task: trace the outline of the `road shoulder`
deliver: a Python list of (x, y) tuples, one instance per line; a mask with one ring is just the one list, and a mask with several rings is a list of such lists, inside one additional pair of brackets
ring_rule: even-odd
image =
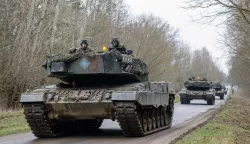
[(215, 117), (202, 126), (202, 125), (198, 126), (194, 131), (190, 133), (186, 133), (186, 135), (172, 142), (173, 143), (182, 144), (186, 144), (193, 143), (191, 144), (210, 143), (226, 143), (230, 144), (239, 143), (250, 143), (250, 118), (249, 120), (250, 113), (249, 108), (250, 110), (250, 99), (240, 96), (232, 96), (232, 97), (223, 107), (216, 115)]
[(162, 137), (154, 141), (154, 143), (172, 143), (174, 142), (181, 137), (190, 132), (196, 128), (202, 125), (211, 119), (216, 113), (220, 108), (220, 106), (216, 106), (215, 108), (210, 109), (210, 110), (200, 114), (186, 121), (185, 122), (185, 123), (174, 126), (170, 129), (166, 130), (166, 133), (168, 133), (168, 135), (164, 137)]
[(30, 131), (30, 128), (29, 128), (27, 123), (24, 117), (23, 112), (22, 110), (16, 110), (18, 111), (13, 110), (11, 111), (0, 111), (0, 136), (5, 136), (7, 135), (21, 133)]

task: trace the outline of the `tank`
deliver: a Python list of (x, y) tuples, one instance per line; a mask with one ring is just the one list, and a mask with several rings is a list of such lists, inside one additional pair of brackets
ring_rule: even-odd
[(207, 104), (210, 105), (214, 105), (215, 103), (215, 90), (210, 88), (210, 83), (206, 80), (189, 80), (184, 83), (184, 88), (179, 92), (181, 104), (190, 104), (190, 102), (191, 100), (200, 99), (207, 101)]
[(46, 61), (43, 65), (49, 77), (56, 78), (63, 82), (55, 85), (39, 87), (27, 91), (21, 95), (20, 101), (24, 108), (25, 117), (34, 135), (39, 138), (60, 136), (75, 132), (86, 132), (98, 129), (101, 125), (104, 119), (110, 119), (118, 122), (124, 135), (131, 137), (140, 137), (171, 127), (174, 109), (175, 90), (170, 82), (152, 82), (148, 81), (148, 76), (149, 72), (147, 66), (144, 62), (130, 54), (121, 54), (115, 51), (102, 52), (98, 53), (93, 57), (81, 54), (65, 55), (59, 55), (47, 56)]
[(224, 85), (223, 84), (224, 94), (227, 95), (227, 91), (228, 91), (226, 86)]
[(211, 86), (211, 88), (215, 90), (216, 91), (215, 95), (219, 97), (220, 97), (221, 100), (225, 99), (224, 98), (225, 93), (225, 89), (223, 87), (220, 83), (213, 83)]

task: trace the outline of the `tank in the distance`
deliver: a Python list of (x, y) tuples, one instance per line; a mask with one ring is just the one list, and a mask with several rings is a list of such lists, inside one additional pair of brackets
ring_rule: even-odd
[(199, 76), (196, 80), (193, 76), (193, 78), (189, 78), (189, 80), (184, 83), (184, 87), (180, 92), (180, 98), (181, 104), (190, 104), (190, 102), (191, 100), (200, 99), (207, 101), (207, 104), (210, 105), (214, 105), (215, 103), (215, 92), (214, 90), (210, 88), (210, 84), (207, 80), (206, 78), (202, 79), (199, 78)]
[(25, 116), (34, 135), (41, 138), (46, 137), (53, 137), (75, 132), (83, 132), (98, 129), (101, 125), (104, 119), (117, 120), (125, 136), (143, 136), (171, 127), (173, 115), (175, 92), (170, 82), (148, 82), (148, 75), (149, 72), (147, 66), (143, 61), (128, 54), (121, 54), (115, 50), (98, 53), (93, 57), (83, 54), (63, 55), (47, 56), (45, 67), (49, 77), (58, 78), (64, 82), (56, 85), (41, 87), (23, 93), (21, 97), (21, 103), (23, 104)]
[(223, 87), (220, 83), (212, 83), (211, 86), (211, 88), (215, 90), (216, 91), (215, 95), (219, 97), (220, 97), (221, 101), (222, 100), (224, 99), (225, 91)]
[(227, 95), (228, 88), (224, 85), (222, 87), (224, 91), (224, 94)]

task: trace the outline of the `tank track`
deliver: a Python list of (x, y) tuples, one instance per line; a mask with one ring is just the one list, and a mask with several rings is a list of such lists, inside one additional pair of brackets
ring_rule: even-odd
[(67, 122), (61, 122), (54, 120), (49, 120), (47, 116), (48, 110), (46, 110), (43, 104), (23, 104), (25, 117), (33, 133), (36, 137), (43, 138), (56, 137), (61, 136), (67, 134), (78, 133), (94, 131), (98, 129), (101, 125), (103, 121), (103, 119), (88, 120), (83, 120)]
[(118, 122), (122, 130), (124, 135), (130, 137), (141, 137), (164, 129), (170, 128), (172, 124), (173, 112), (173, 104), (174, 104), (172, 99), (170, 99), (170, 105), (167, 107), (161, 107), (157, 108), (146, 106), (148, 107), (141, 107), (137, 104), (133, 102), (115, 102), (116, 116)]
[(56, 126), (55, 124), (53, 127), (53, 123), (48, 119), (46, 114), (47, 112), (43, 104), (24, 104), (24, 114), (27, 121), (33, 133), (36, 137), (42, 138), (51, 137), (56, 137), (65, 134), (58, 129), (56, 129), (58, 125)]

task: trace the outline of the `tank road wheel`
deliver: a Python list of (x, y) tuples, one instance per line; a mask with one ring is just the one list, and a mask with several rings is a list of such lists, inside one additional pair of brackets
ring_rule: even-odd
[(171, 127), (172, 123), (172, 117), (173, 113), (168, 109), (164, 109), (164, 126), (168, 127), (167, 128)]
[(159, 128), (161, 127), (160, 122), (161, 124), (161, 113), (160, 108), (157, 108), (156, 113), (156, 127)]
[(148, 114), (146, 110), (144, 110), (143, 115), (142, 121), (144, 133), (145, 132), (148, 130)]
[(207, 98), (207, 104), (210, 105), (214, 105), (215, 103), (215, 97), (212, 95), (208, 95)]
[(149, 131), (153, 129), (153, 127), (152, 129), (153, 125), (152, 120), (153, 122), (152, 117), (152, 111), (150, 109), (148, 112), (148, 129)]
[[(144, 136), (161, 130), (165, 129), (169, 127), (172, 119), (172, 110), (169, 108), (161, 106), (156, 109), (148, 106), (143, 107), (140, 105), (135, 104), (137, 103), (125, 102), (115, 102), (114, 105), (115, 105), (116, 115), (117, 120), (121, 128), (124, 135), (127, 136), (134, 136), (132, 137)], [(164, 127), (164, 123), (165, 121), (165, 125)]]
[(161, 111), (160, 116), (160, 120), (161, 118), (160, 125), (162, 128), (164, 125), (165, 119), (164, 115), (165, 117), (165, 112), (164, 108), (160, 108), (160, 113)]
[(47, 116), (48, 110), (46, 110), (43, 104), (23, 104), (24, 110), (24, 114), (27, 121), (33, 133), (36, 137), (41, 138), (55, 137), (63, 135), (67, 130), (67, 128), (61, 123), (55, 120), (49, 120)]
[(152, 129), (155, 129), (157, 126), (157, 119), (156, 121), (157, 117), (157, 114), (155, 109), (153, 109), (151, 114), (152, 120)]
[(224, 98), (224, 93), (220, 95), (220, 99), (223, 100)]
[(144, 111), (141, 110), (137, 111), (138, 118), (140, 122), (141, 125), (143, 125), (143, 112)]
[(171, 112), (173, 115), (174, 111), (174, 99), (175, 95), (170, 95), (169, 104), (167, 107), (167, 110)]
[(166, 108), (163, 108), (164, 112), (163, 114), (164, 122), (164, 126), (166, 126), (168, 122), (168, 118)]
[(166, 111), (166, 124), (167, 128), (170, 128), (172, 125), (173, 115), (174, 111), (170, 108), (172, 107), (168, 107)]

